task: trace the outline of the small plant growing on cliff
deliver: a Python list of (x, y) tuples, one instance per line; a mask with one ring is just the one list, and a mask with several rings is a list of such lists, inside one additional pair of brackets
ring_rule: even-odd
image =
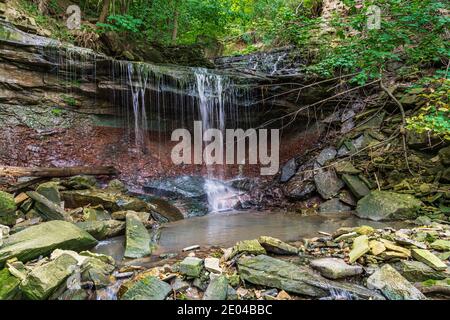
[(450, 104), (449, 100), (450, 94), (450, 79), (443, 79), (426, 79), (424, 85), (427, 87), (421, 95), (420, 93), (420, 97), (424, 102), (424, 106), (420, 108), (418, 114), (407, 119), (407, 128), (415, 131), (419, 133), (428, 132), (433, 134), (442, 136), (445, 140), (450, 140)]
[(62, 99), (64, 102), (65, 103), (70, 106), (73, 107), (77, 106), (77, 101), (74, 97), (66, 95), (64, 95), (63, 94)]
[(51, 110), (51, 112), (55, 117), (59, 117), (63, 114), (63, 110), (59, 108), (55, 108)]

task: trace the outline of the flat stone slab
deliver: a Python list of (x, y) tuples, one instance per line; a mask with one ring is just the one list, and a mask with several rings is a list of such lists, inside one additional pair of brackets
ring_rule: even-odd
[(360, 266), (352, 266), (347, 264), (343, 259), (331, 258), (324, 258), (311, 261), (310, 266), (314, 269), (318, 270), (321, 274), (323, 276), (330, 279), (338, 279), (357, 275), (363, 273), (363, 268)]
[(359, 258), (365, 254), (369, 251), (370, 251), (369, 242), (367, 235), (362, 235), (354, 239), (352, 249), (349, 254), (349, 263), (353, 263)]
[(298, 249), (295, 247), (275, 238), (267, 236), (261, 236), (258, 240), (261, 245), (265, 248), (267, 252), (271, 252), (276, 254), (285, 255), (294, 255), (298, 254)]
[(79, 227), (91, 235), (98, 240), (102, 240), (106, 239), (125, 234), (125, 229), (126, 225), (125, 222), (116, 220), (109, 220), (105, 221), (92, 221), (80, 222), (76, 224)]
[(432, 268), (438, 271), (443, 271), (447, 269), (447, 265), (445, 263), (432, 253), (430, 251), (422, 249), (414, 249), (413, 248), (412, 253), (413, 258), (426, 264)]
[(388, 264), (386, 264), (378, 270), (367, 279), (367, 287), (371, 289), (377, 289), (381, 291), (389, 300), (426, 300), (426, 297), (397, 271), (392, 267)]
[(266, 250), (261, 245), (258, 240), (254, 239), (252, 240), (248, 240), (237, 242), (233, 248), (232, 252), (231, 257), (233, 257), (238, 254), (244, 253), (257, 255), (266, 253)]
[(342, 178), (342, 179), (356, 198), (359, 199), (367, 195), (370, 191), (366, 184), (358, 177), (354, 175), (344, 174), (343, 173)]
[(337, 282), (327, 279), (315, 273), (309, 268), (291, 263), (264, 255), (260, 255), (255, 257), (241, 257), (237, 262), (240, 276), (243, 280), (250, 283), (284, 290), (291, 293), (313, 297), (325, 297), (330, 295), (333, 290), (348, 293), (353, 299), (384, 299), (381, 295), (376, 292), (354, 284)]
[(203, 268), (203, 260), (199, 258), (195, 257), (186, 257), (180, 264), (180, 273), (186, 276), (193, 277), (199, 277)]
[(168, 295), (172, 292), (172, 287), (167, 283), (159, 279), (154, 276), (149, 276), (138, 281), (128, 289), (125, 293), (121, 298), (121, 300), (162, 300), (166, 299)]
[(344, 186), (344, 182), (338, 177), (334, 169), (325, 170), (321, 169), (314, 174), (314, 180), (317, 190), (321, 196), (325, 199), (329, 199), (337, 195)]
[(4, 246), (0, 248), (0, 267), (3, 266), (6, 260), (16, 257), (22, 262), (26, 262), (33, 259), (50, 254), (55, 248), (79, 251), (92, 248), (97, 244), (97, 240), (89, 234), (72, 223), (57, 220), (43, 223), (38, 225), (29, 227), (24, 230), (14, 234), (4, 240)]
[(337, 198), (333, 198), (319, 205), (319, 212), (322, 213), (338, 213), (347, 212), (351, 211), (351, 207), (343, 203), (338, 199)]

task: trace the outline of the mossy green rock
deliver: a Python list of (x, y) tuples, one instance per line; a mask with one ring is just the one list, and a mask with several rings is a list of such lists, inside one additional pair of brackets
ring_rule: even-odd
[(55, 248), (78, 251), (88, 249), (96, 245), (97, 241), (89, 234), (73, 224), (68, 222), (55, 220), (30, 227), (24, 230), (12, 235), (8, 238), (4, 240), (4, 246), (0, 248), (0, 267), (4, 265), (5, 261), (16, 256), (20, 261), (25, 262), (36, 258), (40, 256), (45, 256), (50, 254)]
[(91, 176), (81, 175), (77, 175), (79, 176), (74, 176), (63, 182), (63, 185), (73, 189), (81, 190), (85, 189), (89, 189), (94, 187), (97, 185), (97, 181), (95, 177)]
[(422, 206), (422, 202), (411, 195), (385, 191), (379, 191), (377, 190), (372, 192), (357, 202), (356, 215), (361, 218), (377, 221), (384, 220), (407, 219), (412, 219), (416, 218), (418, 209)]
[(109, 220), (105, 221), (92, 221), (80, 222), (76, 224), (80, 228), (87, 232), (97, 240), (102, 240), (106, 239), (125, 234), (125, 222), (116, 220)]
[(59, 186), (59, 182), (45, 182), (47, 183), (40, 184), (36, 189), (37, 192), (51, 201), (58, 205), (60, 205), (61, 201), (61, 198), (58, 186)]
[(71, 208), (76, 208), (89, 205), (93, 206), (102, 205), (104, 209), (113, 212), (123, 210), (129, 210), (147, 212), (151, 209), (147, 203), (140, 199), (117, 193), (104, 191), (99, 189), (91, 189), (87, 190), (74, 190), (61, 192), (62, 197), (65, 202), (66, 207)]
[(121, 300), (163, 300), (169, 295), (172, 290), (171, 286), (165, 282), (164, 282), (153, 276), (149, 276), (136, 282), (133, 286), (129, 288), (121, 298)]
[(199, 258), (195, 257), (187, 257), (180, 263), (179, 268), (180, 273), (186, 276), (191, 277), (199, 277), (202, 271), (203, 267), (203, 260)]
[(438, 271), (443, 271), (447, 269), (447, 265), (441, 260), (439, 258), (429, 251), (424, 249), (412, 249), (411, 253), (413, 258), (426, 264), (432, 268)]
[(258, 241), (261, 245), (261, 246), (265, 248), (267, 252), (271, 252), (276, 254), (285, 255), (295, 255), (299, 252), (297, 248), (286, 243), (278, 239), (272, 237), (266, 236), (261, 236), (258, 240)]
[(10, 194), (2, 191), (0, 191), (0, 224), (7, 225), (12, 225), (15, 223), (17, 216), (16, 218), (15, 212), (17, 208), (14, 199), (13, 195)]
[(141, 258), (145, 256), (150, 255), (152, 251), (150, 244), (151, 239), (149, 233), (140, 219), (135, 213), (129, 212), (126, 217), (126, 245), (125, 252), (124, 256), (128, 258)]
[(413, 282), (420, 282), (428, 280), (428, 279), (441, 280), (446, 278), (446, 274), (443, 272), (435, 270), (429, 266), (419, 261), (413, 261), (401, 260), (397, 268), (397, 269), (408, 281)]
[(16, 298), (20, 295), (19, 284), (20, 286), (20, 280), (14, 276), (5, 268), (5, 269), (1, 270), (0, 273), (0, 300), (12, 300)]
[(66, 279), (73, 273), (74, 269), (73, 267), (77, 265), (77, 260), (69, 254), (63, 254), (54, 260), (33, 269), (28, 275), (21, 285), (21, 290), (28, 299), (35, 300), (42, 300), (46, 299), (61, 286)]
[(429, 246), (434, 249), (440, 251), (450, 251), (450, 241), (448, 240), (444, 240), (440, 239), (435, 241)]
[(228, 288), (228, 281), (226, 277), (227, 276), (221, 275), (213, 278), (212, 279), (209, 284), (206, 290), (204, 295), (203, 300), (226, 300), (227, 296)]
[(237, 242), (235, 246), (233, 247), (232, 256), (234, 256), (241, 253), (252, 254), (257, 255), (266, 253), (266, 251), (256, 239), (252, 240), (248, 240)]

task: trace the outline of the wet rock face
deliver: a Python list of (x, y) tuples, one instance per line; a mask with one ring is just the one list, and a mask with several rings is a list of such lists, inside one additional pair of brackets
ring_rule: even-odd
[(163, 300), (169, 295), (172, 290), (171, 286), (165, 282), (164, 282), (153, 276), (149, 276), (136, 282), (133, 286), (129, 288), (121, 298), (121, 300)]
[(126, 240), (125, 257), (130, 258), (141, 258), (145, 256), (150, 255), (152, 251), (150, 245), (151, 238), (149, 233), (139, 218), (135, 213), (128, 212), (126, 218)]
[(393, 192), (383, 191), (373, 191), (365, 197), (358, 201), (357, 209), (355, 214), (359, 217), (376, 221), (383, 220), (406, 219), (414, 219), (417, 215), (417, 211), (423, 203), (413, 196), (406, 194), (401, 194)]

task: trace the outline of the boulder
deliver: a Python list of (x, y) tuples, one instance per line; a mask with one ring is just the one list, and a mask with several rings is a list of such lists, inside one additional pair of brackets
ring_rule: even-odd
[(357, 275), (363, 273), (363, 268), (360, 266), (352, 266), (347, 264), (343, 259), (333, 258), (320, 258), (322, 259), (311, 260), (310, 266), (314, 269), (318, 270), (321, 274), (323, 276), (330, 279), (338, 279)]
[(133, 284), (126, 292), (122, 295), (121, 300), (162, 300), (166, 299), (168, 295), (172, 292), (172, 288), (170, 285), (154, 276), (148, 276)]
[(338, 213), (347, 212), (351, 211), (351, 207), (346, 205), (336, 198), (333, 198), (333, 199), (326, 201), (319, 206), (319, 212), (322, 213)]
[(39, 185), (36, 189), (37, 192), (46, 198), (59, 206), (60, 206), (61, 202), (61, 198), (59, 190), (59, 184), (58, 182), (50, 181), (52, 182), (47, 182)]
[(428, 280), (428, 279), (441, 280), (446, 278), (446, 274), (443, 272), (437, 271), (425, 264), (419, 261), (413, 261), (402, 260), (397, 267), (397, 269), (408, 281), (413, 282), (420, 282)]
[(112, 212), (123, 210), (128, 210), (148, 212), (150, 208), (147, 203), (140, 199), (120, 194), (98, 189), (91, 189), (87, 190), (73, 190), (60, 192), (67, 208), (75, 208), (89, 206), (87, 205), (94, 206), (100, 205), (105, 209)]
[(121, 235), (125, 234), (125, 222), (116, 220), (108, 220), (106, 221), (94, 221), (80, 222), (76, 224), (79, 228), (85, 231), (98, 240), (102, 240), (110, 238)]
[(111, 215), (100, 206), (96, 207), (83, 208), (83, 220), (86, 221), (103, 221), (111, 219)]
[(298, 254), (298, 250), (297, 248), (286, 243), (278, 239), (272, 237), (266, 236), (262, 236), (260, 237), (259, 237), (258, 241), (264, 249), (268, 252), (269, 252), (281, 255), (296, 255)]
[(207, 288), (203, 297), (203, 300), (226, 300), (227, 296), (228, 288), (228, 282), (227, 278), (223, 275), (219, 275), (212, 278)]
[(176, 277), (174, 281), (171, 283), (172, 289), (176, 292), (182, 292), (189, 288), (190, 286), (191, 285), (187, 282), (178, 277)]
[(384, 299), (380, 295), (363, 287), (348, 283), (342, 283), (329, 280), (315, 273), (309, 268), (291, 263), (264, 255), (260, 255), (255, 257), (242, 257), (237, 261), (240, 277), (245, 281), (257, 285), (265, 286), (287, 291), (288, 292), (313, 297), (325, 297), (331, 294), (334, 290), (346, 292), (351, 297), (357, 299)]
[(82, 175), (77, 175), (79, 176), (74, 176), (69, 178), (69, 179), (62, 182), (62, 186), (63, 185), (69, 188), (78, 190), (89, 189), (93, 188), (97, 186), (97, 182), (96, 178), (92, 176)]
[(21, 280), (10, 273), (8, 269), (4, 268), (4, 269), (0, 270), (0, 301), (3, 300), (11, 300), (16, 299), (20, 297), (20, 291), (19, 287)]
[(10, 194), (2, 191), (0, 191), (0, 224), (7, 225), (11, 226), (15, 224), (17, 217), (15, 213), (17, 209), (15, 201), (13, 195)]
[(344, 186), (344, 182), (340, 179), (338, 177), (334, 169), (325, 170), (320, 168), (314, 175), (314, 180), (318, 193), (325, 199), (329, 199), (337, 195)]
[(180, 273), (186, 276), (191, 277), (199, 277), (203, 269), (203, 260), (199, 258), (195, 257), (186, 257), (180, 264), (180, 270), (179, 268)]
[(370, 250), (369, 243), (367, 235), (362, 235), (354, 239), (352, 249), (349, 254), (349, 263), (353, 263), (362, 256)]
[(281, 171), (280, 182), (284, 183), (290, 180), (295, 174), (297, 170), (297, 166), (296, 159), (294, 158), (292, 158), (282, 167)]
[(0, 248), (0, 267), (4, 265), (5, 261), (15, 257), (24, 262), (34, 259), (40, 256), (45, 256), (49, 254), (56, 248), (71, 250), (81, 250), (88, 249), (95, 246), (97, 242), (92, 236), (75, 225), (68, 222), (55, 220), (30, 227), (12, 235), (4, 241), (4, 246)]
[(424, 249), (412, 249), (412, 255), (415, 259), (424, 263), (429, 266), (435, 270), (439, 271), (443, 271), (447, 269), (447, 265), (441, 260), (439, 258), (429, 251)]
[(358, 199), (360, 199), (368, 194), (369, 194), (370, 191), (366, 184), (358, 177), (354, 175), (346, 174), (342, 174), (342, 179), (348, 187), (354, 196)]
[(144, 223), (148, 222), (148, 221), (150, 217), (150, 213), (146, 212), (138, 212), (130, 210), (125, 210), (127, 211), (117, 211), (113, 213), (112, 212), (111, 218), (117, 220), (126, 220), (126, 217), (128, 213), (130, 213), (134, 214)]
[(29, 197), (35, 201), (35, 208), (37, 212), (45, 221), (56, 220), (66, 220), (66, 214), (60, 205), (48, 199), (44, 196), (37, 192), (33, 191), (30, 191), (26, 193)]
[(303, 200), (309, 197), (312, 193), (316, 191), (316, 187), (314, 181), (313, 162), (309, 162), (300, 166), (296, 174), (284, 185), (283, 190), (285, 196), (292, 200)]
[(398, 272), (392, 267), (388, 264), (386, 264), (370, 276), (367, 280), (367, 287), (371, 289), (377, 289), (381, 291), (389, 300), (425, 300), (426, 298), (424, 295)]
[(413, 219), (416, 217), (418, 209), (422, 206), (422, 202), (411, 195), (385, 191), (379, 191), (377, 190), (372, 192), (357, 202), (356, 215), (361, 218), (377, 221), (383, 220), (404, 219)]
[(113, 179), (108, 183), (107, 188), (109, 190), (121, 193), (122, 192), (126, 192), (127, 190), (127, 189), (124, 183), (117, 179)]
[(126, 217), (126, 235), (125, 252), (124, 256), (128, 258), (141, 258), (145, 256), (150, 255), (152, 252), (150, 244), (151, 239), (149, 233), (140, 219), (136, 214), (129, 212)]
[(45, 300), (62, 285), (67, 278), (74, 272), (74, 267), (79, 263), (75, 258), (67, 254), (62, 254), (54, 260), (34, 268), (27, 276), (20, 286), (23, 293), (28, 299), (35, 300)]
[(252, 240), (247, 240), (241, 241), (236, 243), (232, 250), (231, 257), (233, 257), (239, 254), (243, 253), (257, 255), (266, 253), (266, 251), (256, 239)]
[(162, 196), (174, 198), (193, 198), (198, 199), (207, 200), (207, 195), (204, 189), (205, 179), (200, 176), (178, 176), (178, 177), (153, 180), (146, 183), (143, 188), (145, 191), (153, 194), (158, 196)]

